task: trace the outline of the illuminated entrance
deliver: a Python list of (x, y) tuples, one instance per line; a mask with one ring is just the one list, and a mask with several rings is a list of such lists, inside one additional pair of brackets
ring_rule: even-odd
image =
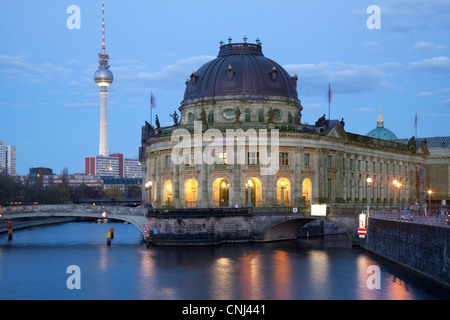
[(219, 178), (214, 181), (213, 186), (213, 206), (216, 207), (228, 207), (229, 205), (229, 189), (230, 185), (228, 181), (224, 178)]
[(306, 206), (310, 206), (311, 205), (312, 195), (312, 184), (310, 179), (306, 178), (303, 180), (302, 187), (302, 197), (304, 202)]
[(170, 206), (172, 205), (173, 197), (173, 186), (171, 181), (170, 180), (166, 180), (163, 187), (163, 193), (164, 205), (166, 206)]
[(286, 178), (281, 178), (277, 183), (277, 201), (278, 205), (283, 206), (290, 206), (291, 189), (291, 185), (289, 180)]
[(198, 185), (196, 180), (194, 179), (188, 179), (184, 184), (184, 204), (185, 208), (196, 208), (198, 205)]
[(260, 207), (261, 205), (261, 181), (257, 178), (252, 177), (245, 182), (245, 206), (252, 207)]

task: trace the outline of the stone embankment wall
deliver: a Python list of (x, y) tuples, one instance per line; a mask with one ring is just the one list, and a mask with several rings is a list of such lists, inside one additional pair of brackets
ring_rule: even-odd
[(421, 275), (450, 289), (450, 228), (446, 227), (427, 225), (409, 222), (392, 221), (370, 218), (368, 224), (365, 248), (374, 253), (401, 265), (413, 272)]

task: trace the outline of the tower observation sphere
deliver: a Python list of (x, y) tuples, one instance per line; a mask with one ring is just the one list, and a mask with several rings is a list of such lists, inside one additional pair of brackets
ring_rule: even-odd
[(96, 84), (100, 87), (107, 87), (113, 83), (114, 77), (112, 73), (109, 69), (110, 68), (101, 68), (101, 67), (95, 72), (94, 76), (94, 80)]

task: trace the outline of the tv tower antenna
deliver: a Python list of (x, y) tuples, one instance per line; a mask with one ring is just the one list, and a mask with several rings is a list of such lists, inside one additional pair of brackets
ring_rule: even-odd
[(104, 6), (104, 0), (102, 2), (102, 53), (104, 53), (106, 52), (105, 47), (105, 20), (104, 15), (105, 11)]
[(109, 59), (109, 55), (106, 54), (105, 35), (104, 0), (103, 0), (102, 5), (102, 51), (98, 54), (99, 60), (99, 65), (97, 70), (94, 75), (94, 80), (96, 84), (100, 87), (101, 103), (100, 122), (100, 132), (99, 151), (99, 155), (108, 156), (108, 149), (107, 126), (107, 87), (112, 84), (114, 78), (112, 73), (109, 69), (110, 67), (108, 63)]

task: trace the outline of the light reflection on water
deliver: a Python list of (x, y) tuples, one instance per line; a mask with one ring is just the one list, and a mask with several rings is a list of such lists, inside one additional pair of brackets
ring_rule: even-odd
[[(6, 234), (0, 234), (0, 299), (200, 299), (223, 300), (242, 299), (251, 300), (278, 299), (283, 300), (306, 299), (449, 299), (450, 293), (384, 260), (352, 246), (346, 235), (323, 238), (313, 238), (294, 241), (261, 244), (257, 243), (184, 248), (176, 247), (145, 247), (135, 226), (120, 223), (100, 224), (82, 222), (19, 230), (14, 233), (13, 241), (8, 242)], [(81, 290), (69, 290), (66, 286), (67, 277), (66, 268), (74, 264), (81, 268)], [(368, 289), (367, 284), (368, 277), (367, 268), (372, 265), (380, 266), (381, 289)], [(111, 248), (106, 246), (106, 233), (112, 225), (116, 229)]]

